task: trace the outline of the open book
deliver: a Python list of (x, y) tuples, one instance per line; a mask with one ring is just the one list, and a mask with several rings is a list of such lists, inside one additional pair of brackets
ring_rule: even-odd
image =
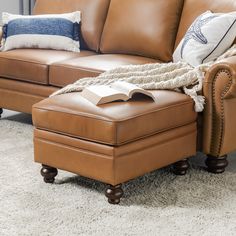
[(94, 104), (97, 105), (103, 104), (119, 100), (128, 101), (134, 94), (139, 93), (147, 96), (151, 98), (155, 101), (155, 97), (153, 96), (151, 92), (148, 91), (138, 87), (135, 85), (125, 82), (121, 81), (117, 81), (109, 86), (103, 85), (98, 85), (90, 86), (86, 88), (82, 91), (81, 96), (82, 96)]

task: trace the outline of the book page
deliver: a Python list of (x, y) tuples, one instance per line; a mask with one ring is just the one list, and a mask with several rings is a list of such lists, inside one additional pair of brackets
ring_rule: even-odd
[(109, 96), (112, 95), (119, 93), (120, 93), (120, 92), (108, 86), (102, 85), (93, 85), (95, 86), (90, 86), (85, 89), (87, 89), (91, 91), (93, 93), (102, 98), (103, 97)]
[(139, 92), (145, 91), (141, 88), (140, 88), (137, 86), (133, 84), (126, 82), (122, 81), (118, 81), (111, 84), (111, 88), (115, 89), (125, 94), (131, 98), (132, 95), (131, 94), (134, 90), (137, 91), (141, 91)]
[(96, 86), (91, 86), (86, 88), (82, 91), (81, 96), (82, 96), (91, 102), (96, 105), (107, 103), (118, 100), (122, 100), (125, 101), (129, 99), (129, 97), (125, 94), (108, 86), (102, 85), (94, 85)]
[(145, 95), (151, 98), (155, 101), (155, 98), (151, 92), (143, 89), (133, 84), (123, 81), (117, 81), (111, 85), (111, 87), (124, 93), (130, 98), (136, 93), (140, 93)]

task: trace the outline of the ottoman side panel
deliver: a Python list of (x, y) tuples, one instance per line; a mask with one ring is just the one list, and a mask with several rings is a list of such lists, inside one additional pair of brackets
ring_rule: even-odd
[(169, 165), (174, 163), (180, 160), (187, 158), (191, 156), (196, 155), (196, 140), (197, 136), (196, 123), (191, 124), (167, 131), (126, 145), (121, 146), (115, 150), (115, 161), (114, 165), (115, 173), (115, 184), (119, 184), (143, 175), (147, 173)]
[(107, 183), (112, 184), (114, 183), (113, 158), (110, 154), (114, 151), (108, 146), (94, 143), (72, 138), (58, 134), (51, 133), (46, 131), (41, 131), (36, 129), (34, 132), (34, 150), (35, 162), (41, 163), (47, 165), (63, 170), (69, 171), (73, 173), (82, 175), (83, 176), (101, 181)]

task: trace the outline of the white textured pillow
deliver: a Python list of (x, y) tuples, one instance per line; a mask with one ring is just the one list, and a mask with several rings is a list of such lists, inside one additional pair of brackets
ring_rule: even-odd
[(173, 61), (176, 62), (181, 61), (185, 61), (193, 66), (197, 66), (203, 63), (209, 62), (214, 60), (222, 54), (231, 46), (234, 41), (236, 37), (236, 12), (227, 13), (227, 14), (218, 13), (214, 13), (207, 11), (198, 17), (193, 23), (188, 30), (184, 37), (179, 44), (175, 51), (173, 55)]
[(62, 14), (54, 14), (42, 15), (28, 16), (16, 15), (7, 13), (3, 13), (2, 17), (3, 25), (3, 37), (1, 45), (2, 45), (1, 50), (6, 51), (18, 48), (38, 48), (49, 49), (64, 50), (76, 52), (80, 52), (79, 33), (80, 13), (78, 10), (77, 12)]

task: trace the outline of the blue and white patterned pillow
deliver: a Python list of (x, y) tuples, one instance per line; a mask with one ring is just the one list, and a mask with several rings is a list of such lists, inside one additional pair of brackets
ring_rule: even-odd
[(77, 12), (62, 14), (52, 14), (44, 15), (26, 16), (16, 15), (7, 13), (3, 13), (2, 17), (3, 27), (3, 36), (1, 46), (2, 44), (1, 50), (6, 51), (18, 48), (35, 48), (50, 49), (71, 51), (76, 52), (80, 52), (79, 33), (80, 18), (80, 13), (78, 10)]
[(201, 64), (213, 61), (227, 50), (233, 43), (236, 37), (236, 12), (226, 13), (212, 13), (211, 11), (207, 11), (199, 16), (192, 24), (183, 38), (176, 49), (173, 55), (173, 61), (176, 62), (180, 61), (184, 61), (188, 63), (193, 66), (197, 66)]

